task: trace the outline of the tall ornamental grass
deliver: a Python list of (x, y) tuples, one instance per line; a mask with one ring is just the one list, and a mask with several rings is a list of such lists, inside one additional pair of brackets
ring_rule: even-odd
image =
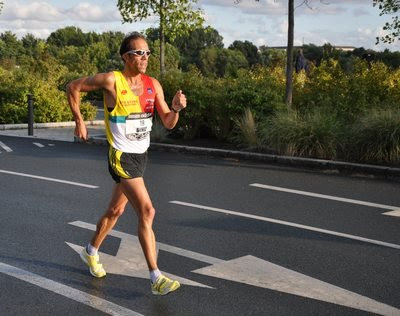
[(294, 156), (329, 159), (336, 158), (337, 150), (339, 124), (334, 115), (328, 112), (319, 110), (315, 110), (303, 115), (293, 111), (283, 111), (278, 113), (266, 121), (263, 125), (261, 132), (264, 146), (280, 154)]
[(348, 136), (345, 158), (351, 160), (372, 163), (400, 163), (400, 108), (392, 110), (375, 110), (365, 115), (358, 121), (354, 123)]
[(246, 108), (243, 115), (239, 118), (234, 120), (236, 127), (236, 133), (233, 137), (233, 141), (234, 141), (240, 145), (245, 147), (249, 149), (255, 149), (260, 148), (261, 144), (258, 134), (258, 130), (256, 121), (252, 112), (250, 108)]

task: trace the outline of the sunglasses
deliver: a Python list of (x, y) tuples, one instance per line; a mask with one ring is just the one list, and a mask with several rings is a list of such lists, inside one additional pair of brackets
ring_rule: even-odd
[(151, 55), (151, 51), (149, 50), (131, 50), (125, 53), (128, 54), (129, 54), (137, 56), (145, 56), (143, 55), (149, 56)]

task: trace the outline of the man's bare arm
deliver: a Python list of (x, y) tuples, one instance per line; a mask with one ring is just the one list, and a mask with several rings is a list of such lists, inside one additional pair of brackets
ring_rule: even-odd
[(180, 90), (176, 93), (172, 101), (171, 108), (176, 111), (171, 111), (166, 102), (164, 96), (163, 90), (159, 82), (155, 79), (153, 79), (153, 83), (156, 91), (156, 98), (155, 102), (157, 109), (157, 111), (161, 119), (163, 124), (167, 129), (171, 129), (175, 127), (179, 118), (179, 114), (178, 113), (181, 109), (186, 108), (186, 98), (182, 91)]
[(97, 74), (91, 77), (85, 77), (72, 81), (68, 84), (66, 88), (68, 101), (76, 124), (75, 135), (83, 140), (87, 140), (88, 136), (86, 127), (82, 116), (80, 110), (80, 105), (81, 101), (80, 92), (88, 92), (101, 89), (111, 91), (114, 85), (114, 77), (109, 73), (100, 73), (102, 74)]

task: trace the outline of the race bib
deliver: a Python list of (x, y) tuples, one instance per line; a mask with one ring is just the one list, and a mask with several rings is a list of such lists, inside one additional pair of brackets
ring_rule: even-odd
[(131, 140), (142, 140), (146, 138), (149, 134), (152, 128), (152, 113), (133, 113), (128, 115), (126, 119), (126, 123), (125, 132), (126, 137)]

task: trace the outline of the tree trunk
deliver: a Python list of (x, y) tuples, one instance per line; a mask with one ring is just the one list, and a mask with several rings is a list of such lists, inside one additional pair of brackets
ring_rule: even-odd
[(162, 0), (160, 0), (160, 72), (161, 76), (163, 76), (165, 72), (165, 40), (164, 29), (163, 29), (165, 24), (164, 21), (164, 1)]
[(294, 0), (288, 0), (288, 35), (287, 54), (286, 77), (286, 91), (285, 102), (289, 110), (292, 106), (293, 81), (292, 74), (293, 76), (293, 54), (294, 32)]

